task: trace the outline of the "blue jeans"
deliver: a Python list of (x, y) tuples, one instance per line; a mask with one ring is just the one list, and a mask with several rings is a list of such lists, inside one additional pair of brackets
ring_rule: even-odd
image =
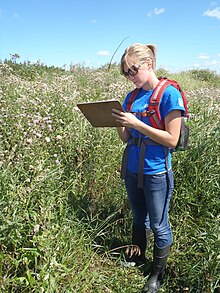
[(137, 177), (138, 175), (127, 170), (126, 172), (125, 183), (129, 201), (131, 206), (133, 221), (133, 227), (149, 229), (149, 225), (152, 230), (154, 234), (154, 242), (158, 248), (164, 248), (172, 244), (172, 232), (169, 224), (168, 217), (168, 212), (170, 200), (174, 185), (173, 174), (171, 169), (169, 172), (153, 175), (144, 175), (144, 189), (137, 188)]

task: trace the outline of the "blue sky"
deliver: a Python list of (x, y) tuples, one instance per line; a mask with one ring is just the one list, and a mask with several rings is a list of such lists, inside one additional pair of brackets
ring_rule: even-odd
[(40, 60), (43, 64), (61, 66), (80, 63), (87, 66), (98, 67), (109, 62), (120, 43), (124, 40), (114, 57), (113, 62), (118, 62), (126, 47), (133, 43), (152, 43), (157, 45), (158, 51), (157, 68), (164, 68), (172, 72), (198, 68), (215, 70), (220, 74), (220, 1), (197, 0), (186, 0), (182, 1), (174, 0), (138, 0), (132, 1), (124, 0), (15, 0), (0, 0), (0, 60), (10, 59), (10, 54), (16, 53), (21, 56), (19, 62), (28, 61), (35, 62)]

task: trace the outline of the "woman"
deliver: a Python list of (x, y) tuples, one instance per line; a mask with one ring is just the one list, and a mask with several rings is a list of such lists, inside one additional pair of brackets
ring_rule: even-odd
[[(139, 253), (133, 261), (135, 260), (137, 265), (144, 263), (145, 257), (145, 252), (147, 243), (146, 230), (149, 231), (149, 223), (154, 235), (154, 243), (153, 264), (152, 271), (143, 292), (157, 292), (160, 286), (160, 280), (162, 279), (168, 255), (172, 241), (172, 233), (168, 219), (168, 211), (171, 195), (173, 188), (173, 175), (171, 167), (171, 158), (170, 149), (174, 148), (177, 144), (179, 137), (181, 122), (181, 116), (184, 115), (184, 108), (182, 98), (180, 92), (171, 85), (166, 88), (161, 99), (160, 106), (160, 114), (165, 127), (163, 130), (152, 127), (148, 116), (139, 115), (148, 109), (149, 100), (153, 92), (159, 81), (155, 73), (156, 67), (156, 49), (155, 45), (135, 44), (126, 49), (121, 59), (121, 71), (135, 86), (139, 90), (129, 112), (127, 110), (132, 92), (128, 94), (123, 104), (124, 112), (114, 109), (112, 114), (122, 126), (117, 129), (120, 139), (127, 144), (128, 153), (126, 166), (125, 183), (129, 201), (131, 206), (133, 220), (132, 231), (132, 244), (139, 246)], [(138, 182), (140, 147), (140, 141), (145, 141), (146, 148), (144, 153), (143, 176), (143, 185), (138, 187)]]

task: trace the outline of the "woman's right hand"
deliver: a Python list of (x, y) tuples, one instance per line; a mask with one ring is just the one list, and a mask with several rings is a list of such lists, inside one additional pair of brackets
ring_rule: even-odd
[(140, 121), (134, 114), (126, 112), (121, 111), (116, 109), (112, 109), (112, 114), (116, 119), (116, 121), (120, 123), (122, 126), (130, 128), (136, 128), (140, 122)]

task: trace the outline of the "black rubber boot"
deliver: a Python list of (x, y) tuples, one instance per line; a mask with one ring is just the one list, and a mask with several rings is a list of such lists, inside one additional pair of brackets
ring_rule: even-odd
[(162, 249), (159, 249), (155, 244), (154, 249), (154, 253), (153, 266), (152, 271), (148, 280), (142, 292), (143, 293), (154, 293), (158, 292), (159, 289), (161, 284), (160, 283), (160, 282), (163, 278), (165, 268), (168, 256), (170, 250), (170, 246), (168, 246)]
[(145, 262), (145, 254), (148, 240), (149, 240), (151, 230), (146, 230), (145, 228), (141, 228), (133, 226), (132, 231), (132, 244), (126, 251), (126, 266), (139, 266), (144, 264)]

